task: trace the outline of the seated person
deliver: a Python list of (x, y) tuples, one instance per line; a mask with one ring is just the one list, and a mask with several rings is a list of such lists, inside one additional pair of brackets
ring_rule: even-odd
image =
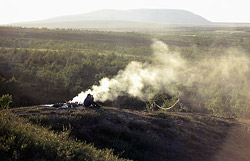
[(99, 105), (95, 102), (94, 101), (93, 95), (89, 94), (88, 94), (84, 101), (84, 106), (86, 107), (90, 107), (92, 105), (94, 107), (100, 107), (100, 105)]

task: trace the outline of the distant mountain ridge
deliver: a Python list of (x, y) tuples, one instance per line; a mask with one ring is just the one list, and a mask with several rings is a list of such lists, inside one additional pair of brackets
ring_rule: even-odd
[(32, 27), (62, 28), (86, 29), (103, 30), (124, 30), (128, 31), (133, 30), (157, 30), (164, 29), (170, 25), (209, 25), (213, 23), (202, 17), (191, 12), (183, 10), (167, 9), (142, 9), (124, 10), (120, 10), (106, 9), (104, 10), (99, 10), (82, 14), (61, 16), (39, 21), (16, 23), (10, 24), (11, 26)]
[(42, 21), (45, 22), (49, 22), (82, 21), (101, 21), (105, 20), (124, 21), (128, 21), (145, 22), (149, 23), (170, 24), (210, 24), (211, 22), (200, 16), (188, 11), (183, 10), (167, 9), (146, 9), (124, 10), (115, 10), (108, 9), (104, 10), (99, 10), (82, 14), (57, 17)]

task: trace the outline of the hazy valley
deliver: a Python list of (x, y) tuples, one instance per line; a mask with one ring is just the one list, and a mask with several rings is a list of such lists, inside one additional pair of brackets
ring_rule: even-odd
[[(250, 96), (249, 90), (250, 78), (250, 29), (249, 24), (214, 23), (190, 12), (182, 10), (102, 10), (94, 12), (76, 15), (58, 17), (42, 21), (12, 24), (0, 27), (0, 97), (1, 108), (0, 115), (0, 154), (4, 160), (132, 160), (145, 161), (164, 160), (193, 161), (236, 160), (245, 161), (249, 160)], [(83, 102), (87, 93), (93, 93), (95, 100), (103, 106), (99, 108), (85, 108), (81, 109), (71, 108), (63, 109), (55, 107), (45, 107), (44, 104), (63, 103), (69, 101)], [(156, 15), (161, 15), (156, 19)]]

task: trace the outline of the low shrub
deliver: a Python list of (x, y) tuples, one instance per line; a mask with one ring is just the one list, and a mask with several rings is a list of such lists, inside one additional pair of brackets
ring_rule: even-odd
[(24, 118), (20, 118), (11, 113), (6, 110), (0, 111), (0, 155), (3, 160), (52, 160), (59, 161), (63, 160), (67, 161), (74, 160), (112, 160), (124, 160), (126, 159), (121, 159), (114, 155), (112, 150), (107, 149), (97, 150), (93, 145), (80, 142), (71, 139), (66, 135), (62, 133), (58, 134), (48, 130), (48, 129), (34, 125), (30, 123)]
[(12, 103), (12, 95), (6, 94), (7, 95), (2, 95), (2, 97), (0, 97), (0, 107), (3, 109), (8, 109), (10, 104)]

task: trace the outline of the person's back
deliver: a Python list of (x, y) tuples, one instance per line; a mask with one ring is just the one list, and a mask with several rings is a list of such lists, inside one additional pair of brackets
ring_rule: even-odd
[(84, 105), (85, 107), (89, 107), (93, 102), (93, 96), (92, 98), (90, 94), (88, 94), (84, 101)]
[(87, 107), (93, 106), (94, 107), (98, 107), (98, 108), (102, 106), (98, 105), (95, 101), (94, 103), (94, 99), (92, 95), (90, 94), (88, 94), (84, 101), (84, 106)]

